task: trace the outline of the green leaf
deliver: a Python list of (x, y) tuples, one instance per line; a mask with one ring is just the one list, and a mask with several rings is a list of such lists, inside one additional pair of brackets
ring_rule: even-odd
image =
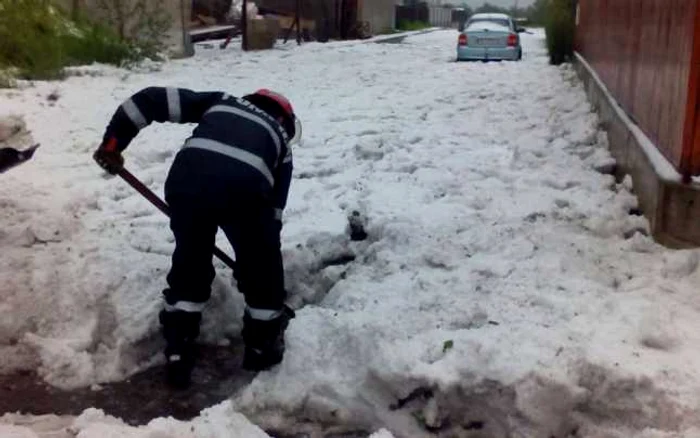
[(453, 348), (454, 344), (453, 340), (446, 340), (443, 344), (443, 352), (447, 352), (449, 350)]

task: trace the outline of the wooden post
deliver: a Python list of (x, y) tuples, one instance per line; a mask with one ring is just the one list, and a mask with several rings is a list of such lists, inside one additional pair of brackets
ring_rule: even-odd
[(690, 183), (692, 176), (700, 174), (700, 20), (700, 0), (696, 0), (695, 11), (694, 28), (692, 32), (693, 36), (688, 88), (688, 95), (686, 105), (684, 131), (682, 143), (682, 152), (680, 168), (684, 183)]
[(242, 50), (247, 51), (249, 46), (248, 45), (248, 35), (247, 28), (248, 24), (247, 9), (247, 0), (243, 0), (242, 7), (241, 21), (242, 39)]
[(301, 25), (300, 21), (301, 17), (301, 0), (296, 0), (296, 9), (297, 31), (297, 44), (301, 46)]
[(297, 37), (296, 37), (298, 45), (301, 45), (301, 26), (300, 22), (301, 6), (301, 0), (296, 0), (295, 17), (291, 25), (285, 34), (284, 43), (288, 43), (287, 42), (295, 26), (297, 30)]
[[(182, 57), (189, 57), (194, 55), (194, 49), (189, 32), (190, 23), (190, 18), (192, 14), (192, 2), (187, 0), (180, 0), (180, 18), (182, 30), (181, 34), (182, 42)], [(189, 13), (186, 9), (189, 2)]]
[(72, 0), (72, 4), (71, 17), (74, 21), (77, 21), (80, 15), (80, 10), (79, 12), (80, 7), (79, 0)]

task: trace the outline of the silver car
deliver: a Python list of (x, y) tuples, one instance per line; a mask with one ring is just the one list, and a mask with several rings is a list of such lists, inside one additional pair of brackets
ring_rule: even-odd
[(525, 30), (517, 26), (512, 18), (506, 14), (480, 13), (472, 16), (466, 23), (459, 36), (457, 50), (457, 61), (470, 60), (522, 60), (522, 48), (519, 34)]

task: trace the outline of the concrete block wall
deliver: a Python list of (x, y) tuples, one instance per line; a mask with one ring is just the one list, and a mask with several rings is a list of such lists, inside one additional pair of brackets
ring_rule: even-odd
[[(112, 5), (119, 2), (126, 11), (132, 9), (136, 1), (146, 1), (146, 10), (155, 10), (166, 13), (170, 20), (171, 25), (165, 41), (169, 55), (174, 57), (191, 56), (193, 51), (188, 39), (186, 30), (191, 18), (191, 0), (122, 0), (118, 2), (114, 0), (54, 0), (59, 7), (72, 14), (78, 12), (93, 20), (108, 24), (114, 22), (114, 13)], [(135, 23), (136, 17), (126, 22), (125, 29), (126, 35), (130, 35), (131, 30)]]
[(360, 0), (358, 7), (358, 21), (368, 23), (370, 33), (374, 35), (391, 30), (395, 28), (395, 0)]
[(611, 152), (617, 163), (617, 173), (619, 177), (630, 175), (633, 181), (633, 190), (639, 201), (640, 208), (649, 222), (651, 233), (655, 240), (664, 245), (674, 248), (700, 247), (700, 184), (696, 182), (686, 184), (682, 182), (682, 177), (658, 150), (654, 144), (631, 119), (614, 99), (604, 84), (582, 57), (578, 56), (574, 63), (576, 70), (583, 82), (590, 102), (596, 110), (607, 133)]

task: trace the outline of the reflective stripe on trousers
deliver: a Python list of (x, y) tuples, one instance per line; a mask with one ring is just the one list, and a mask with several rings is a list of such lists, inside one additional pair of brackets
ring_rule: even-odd
[(168, 312), (182, 311), (187, 312), (202, 312), (206, 304), (207, 303), (201, 303), (185, 301), (179, 301), (174, 304), (165, 303), (164, 308), (165, 311)]
[(273, 320), (277, 318), (282, 315), (282, 309), (278, 310), (260, 309), (249, 307), (247, 306), (245, 310), (252, 319), (267, 321)]

